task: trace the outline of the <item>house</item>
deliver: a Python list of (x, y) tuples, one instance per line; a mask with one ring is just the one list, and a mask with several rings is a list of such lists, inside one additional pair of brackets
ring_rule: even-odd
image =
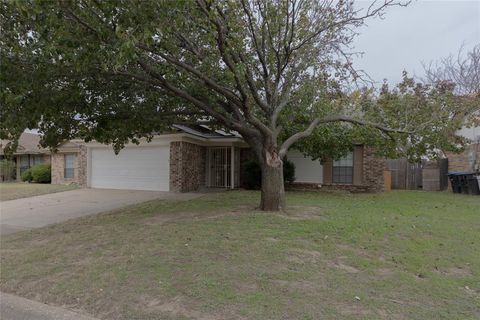
[[(154, 136), (151, 142), (141, 141), (139, 145), (129, 144), (116, 155), (112, 147), (95, 142), (86, 143), (80, 140), (72, 140), (60, 145), (56, 153), (52, 154), (52, 184), (75, 183), (85, 187), (183, 192), (195, 191), (205, 187), (224, 188), (241, 187), (244, 173), (244, 163), (254, 156), (240, 135), (219, 130), (214, 131), (200, 125), (191, 126), (175, 125), (173, 132)], [(384, 160), (376, 157), (372, 148), (356, 144), (350, 154), (337, 161), (327, 160), (323, 164), (304, 156), (299, 151), (291, 150), (286, 157), (296, 165), (296, 181), (293, 187), (302, 188), (343, 189), (353, 191), (382, 191), (384, 186), (383, 178)]]
[[(16, 165), (16, 179), (20, 181), (21, 174), (26, 170), (35, 165), (43, 163), (50, 163), (51, 159), (50, 150), (43, 148), (39, 145), (40, 137), (38, 134), (23, 132), (19, 139), (18, 146), (16, 150), (13, 154), (13, 160)], [(4, 148), (8, 141), (4, 140), (0, 140), (0, 159), (5, 158), (4, 152)]]
[(471, 140), (473, 142), (466, 146), (464, 151), (458, 154), (449, 152), (446, 155), (448, 159), (448, 172), (473, 172), (480, 171), (480, 126), (476, 126), (468, 128), (466, 127), (460, 129), (457, 134), (465, 137)]

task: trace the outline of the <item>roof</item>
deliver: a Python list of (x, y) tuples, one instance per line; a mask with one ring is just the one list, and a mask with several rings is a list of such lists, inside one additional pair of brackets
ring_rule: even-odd
[(180, 131), (204, 138), (242, 138), (241, 135), (234, 131), (228, 132), (221, 130), (214, 130), (210, 128), (206, 125), (198, 124), (186, 125), (174, 124), (172, 127)]
[[(39, 144), (41, 136), (37, 134), (24, 132), (20, 137), (18, 142), (18, 146), (14, 154), (47, 154), (51, 152), (48, 149), (42, 148)], [(0, 140), (0, 154), (3, 154), (5, 145), (11, 141), (7, 140)]]
[[(187, 125), (183, 124), (175, 124), (171, 127), (176, 130), (199, 137), (207, 139), (212, 139), (235, 138), (242, 139), (241, 135), (234, 131), (228, 132), (217, 129), (212, 129), (206, 125), (200, 124), (191, 124)], [(19, 144), (14, 154), (48, 154), (50, 153), (49, 149), (40, 147), (39, 143), (41, 136), (37, 134), (24, 132), (19, 139)], [(76, 150), (79, 148), (79, 144), (75, 141), (70, 140), (63, 143), (58, 147), (58, 151), (67, 151)], [(3, 154), (3, 147), (10, 141), (6, 140), (0, 140), (0, 154)]]

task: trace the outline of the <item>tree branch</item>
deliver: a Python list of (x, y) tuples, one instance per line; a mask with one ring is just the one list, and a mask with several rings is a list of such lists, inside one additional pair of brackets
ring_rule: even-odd
[(319, 125), (325, 123), (342, 122), (346, 122), (358, 125), (366, 126), (370, 126), (383, 132), (387, 133), (402, 133), (409, 134), (414, 133), (403, 129), (394, 129), (386, 127), (376, 123), (373, 123), (360, 120), (345, 116), (340, 115), (338, 116), (334, 116), (322, 118), (317, 118), (313, 121), (310, 124), (305, 130), (297, 133), (285, 140), (280, 149), (279, 154), (282, 158), (285, 156), (288, 150), (293, 144), (301, 139), (305, 138), (312, 134), (313, 130)]

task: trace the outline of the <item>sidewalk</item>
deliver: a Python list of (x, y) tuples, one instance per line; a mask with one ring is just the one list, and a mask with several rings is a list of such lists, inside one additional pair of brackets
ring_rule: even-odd
[(9, 294), (4, 293), (0, 293), (0, 319), (5, 320), (99, 320), (99, 319), (80, 314), (66, 309), (47, 305), (42, 303), (30, 300)]

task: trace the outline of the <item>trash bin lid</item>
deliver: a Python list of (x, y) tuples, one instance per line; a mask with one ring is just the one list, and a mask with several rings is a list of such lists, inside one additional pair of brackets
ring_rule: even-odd
[(448, 175), (456, 176), (459, 175), (467, 175), (476, 174), (473, 172), (449, 172)]

